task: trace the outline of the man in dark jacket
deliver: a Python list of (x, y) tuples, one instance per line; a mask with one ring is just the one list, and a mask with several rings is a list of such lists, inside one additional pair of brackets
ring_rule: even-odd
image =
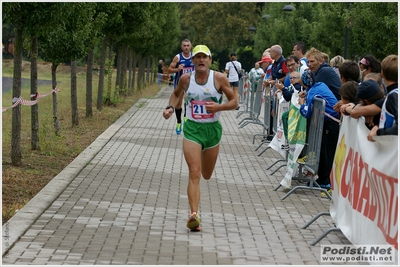
[(326, 84), (338, 100), (342, 99), (339, 93), (339, 89), (341, 86), (341, 82), (339, 77), (331, 66), (324, 61), (323, 57), (322, 52), (312, 47), (306, 54), (307, 59), (309, 68), (315, 75), (316, 82), (322, 82)]

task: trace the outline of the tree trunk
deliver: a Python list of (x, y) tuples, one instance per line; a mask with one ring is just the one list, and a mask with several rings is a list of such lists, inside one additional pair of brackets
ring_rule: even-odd
[[(134, 95), (135, 91), (135, 83), (137, 80), (137, 74), (136, 70), (137, 70), (138, 55), (134, 52), (132, 54), (133, 59), (132, 62), (133, 67), (132, 82), (132, 92)], [(137, 86), (136, 87), (137, 89)]]
[(127, 81), (126, 77), (128, 60), (128, 47), (125, 43), (123, 46), (123, 47), (121, 63), (122, 63), (121, 68), (121, 81), (120, 79), (121, 85), (121, 92), (123, 96), (126, 96), (127, 94)]
[(94, 49), (90, 50), (88, 54), (87, 64), (87, 68), (86, 87), (86, 117), (91, 117), (93, 116), (92, 105), (92, 87), (93, 67), (93, 50)]
[(133, 95), (133, 89), (132, 91), (133, 86), (132, 75), (132, 69), (133, 63), (132, 65), (133, 55), (132, 50), (129, 49), (128, 52), (128, 62), (129, 60), (128, 69), (128, 90), (127, 88), (128, 95)]
[(151, 66), (151, 59), (148, 55), (146, 58), (147, 65), (146, 68), (146, 86), (148, 86), (150, 84), (151, 80), (151, 73), (152, 75)]
[(71, 102), (72, 122), (72, 127), (77, 126), (79, 125), (78, 116), (77, 94), (77, 90), (76, 71), (76, 64), (77, 64), (76, 60), (72, 60), (71, 63)]
[(113, 67), (113, 60), (114, 58), (112, 49), (112, 45), (110, 43), (108, 55), (107, 74), (107, 82), (105, 98), (104, 103), (109, 106), (112, 105), (111, 96), (112, 79)]
[[(12, 124), (11, 153), (11, 157), (12, 165), (17, 166), (21, 166), (22, 162), (21, 148), (20, 144), (21, 140), (21, 105), (16, 105), (12, 110)], [(16, 28), (15, 46), (14, 61), (13, 84), (13, 104), (21, 95), (21, 83), (22, 61), (23, 37), (22, 29)]]
[(139, 60), (138, 69), (138, 81), (137, 79), (138, 89), (139, 91), (143, 89), (144, 87), (145, 79), (144, 75), (145, 71), (145, 59), (142, 55), (138, 55), (138, 62)]
[(152, 62), (153, 66), (155, 66), (152, 70), (153, 80), (152, 78), (152, 83), (156, 83), (158, 79), (158, 72), (157, 67), (158, 61), (157, 63), (157, 58), (153, 58)]
[[(58, 137), (60, 129), (58, 115), (57, 99), (57, 95), (56, 92), (54, 92), (52, 93), (53, 103), (53, 120), (55, 132), (55, 133)], [(58, 65), (53, 62), (52, 65), (51, 69), (52, 71), (52, 86), (53, 90), (57, 90), (56, 85), (57, 87), (56, 76), (56, 72)]]
[(101, 53), (101, 57), (99, 75), (98, 91), (97, 100), (97, 108), (100, 112), (102, 110), (103, 104), (104, 83), (105, 75), (105, 67), (107, 48), (107, 40), (108, 39), (104, 38), (102, 44)]
[[(38, 85), (38, 71), (37, 67), (38, 49), (38, 40), (36, 36), (33, 36), (31, 42), (31, 76), (30, 78), (31, 82), (31, 100), (36, 100), (38, 95), (37, 89)], [(39, 133), (39, 121), (38, 108), (38, 104), (34, 104), (36, 105), (31, 106), (31, 150), (40, 150)]]
[(116, 95), (120, 96), (122, 91), (121, 84), (121, 78), (122, 74), (121, 70), (122, 62), (123, 55), (122, 54), (123, 49), (122, 49), (121, 45), (117, 45), (117, 70), (115, 86), (117, 93)]

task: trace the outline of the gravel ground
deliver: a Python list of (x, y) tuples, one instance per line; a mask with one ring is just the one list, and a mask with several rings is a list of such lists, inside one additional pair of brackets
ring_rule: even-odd
[[(13, 78), (7, 77), (2, 77), (2, 93), (12, 90), (13, 84)], [(50, 85), (50, 91), (51, 89), (51, 84), (52, 84), (51, 80), (38, 80), (38, 86), (45, 85)], [(30, 84), (30, 79), (21, 78), (21, 86), (23, 86), (26, 84)]]

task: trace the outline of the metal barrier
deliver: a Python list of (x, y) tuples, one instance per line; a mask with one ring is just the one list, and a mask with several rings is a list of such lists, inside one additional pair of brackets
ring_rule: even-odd
[[(267, 171), (277, 164), (281, 162), (283, 162), (283, 164), (279, 165), (275, 170), (271, 172), (271, 176), (272, 175), (280, 169), (286, 166), (287, 164), (289, 154), (287, 150), (286, 150), (284, 154), (285, 155), (283, 159), (279, 159), (266, 168)], [(277, 128), (278, 122), (280, 118), (278, 116), (279, 104), (277, 104), (275, 110), (275, 116), (272, 117), (273, 121), (273, 127), (272, 131), (273, 131), (275, 135), (278, 131)], [(266, 97), (265, 102), (268, 101), (269, 105), (266, 108), (264, 118), (267, 117), (266, 124), (267, 122), (269, 126), (271, 117), (270, 116), (271, 104), (270, 97), (267, 99)], [(255, 150), (256, 152), (263, 144), (267, 143), (271, 142), (264, 139), (260, 144)], [(269, 149), (273, 147), (269, 146), (262, 151), (257, 155), (260, 156)], [(276, 103), (280, 103), (276, 97), (275, 99)], [(253, 145), (255, 140), (255, 139), (255, 135), (253, 138)], [(266, 136), (265, 133), (264, 136)]]
[[(242, 110), (238, 112), (236, 118), (238, 118), (242, 115), (248, 113), (250, 113), (249, 108), (249, 91), (250, 91), (248, 87), (250, 87), (251, 88), (251, 86), (250, 82), (248, 82), (248, 73), (246, 73), (239, 81), (238, 91), (239, 95), (239, 105), (242, 104), (244, 104), (243, 110)], [(247, 86), (247, 87), (246, 89), (245, 86)]]
[[(309, 186), (297, 186), (291, 189), (286, 195), (281, 198), (283, 200), (287, 198), (292, 193), (299, 189), (305, 189), (321, 191), (325, 192), (326, 196), (330, 199), (332, 198), (326, 189), (320, 187), (318, 183), (315, 181), (314, 177), (318, 172), (319, 161), (324, 122), (325, 104), (325, 100), (318, 98), (313, 98), (313, 109), (309, 125), (307, 125), (307, 142), (305, 145), (305, 149), (306, 160), (302, 161), (298, 160), (297, 163), (299, 168), (297, 177), (293, 177), (292, 180), (296, 180), (306, 182), (308, 182)], [(304, 176), (303, 171), (308, 171), (311, 175)], [(274, 189), (275, 191), (282, 186), (280, 184)]]
[[(270, 87), (266, 87), (264, 91), (264, 113), (263, 117), (264, 119), (263, 128), (263, 132), (259, 134), (255, 134), (253, 137), (253, 143), (254, 145), (256, 136), (263, 136), (264, 140), (263, 138), (261, 145), (260, 146), (265, 142), (265, 143), (270, 141), (266, 141), (265, 138), (271, 133), (268, 131), (272, 130), (270, 128), (271, 117), (270, 119), (271, 107), (271, 97), (270, 92), (271, 94), (271, 89)], [(257, 151), (258, 147), (256, 150)]]
[[(257, 124), (261, 125), (265, 127), (264, 125), (259, 119), (262, 103), (262, 83), (259, 82), (252, 85), (251, 87), (250, 108), (250, 116), (246, 118), (245, 118), (240, 122), (239, 123), (240, 127), (238, 128), (242, 128), (247, 125), (251, 123)], [(257, 89), (256, 87), (257, 84)]]

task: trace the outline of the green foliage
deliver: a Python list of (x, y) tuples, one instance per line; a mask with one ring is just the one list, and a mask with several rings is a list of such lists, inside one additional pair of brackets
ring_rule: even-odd
[(209, 68), (215, 71), (219, 71), (219, 62), (218, 60), (214, 61), (213, 59), (212, 63)]

